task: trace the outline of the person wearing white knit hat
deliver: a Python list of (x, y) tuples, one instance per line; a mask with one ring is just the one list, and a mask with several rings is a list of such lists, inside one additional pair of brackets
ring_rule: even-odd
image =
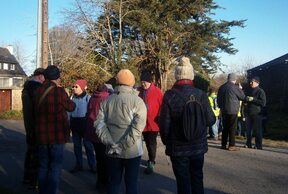
[(181, 80), (185, 79), (190, 80), (194, 80), (194, 69), (190, 62), (190, 59), (186, 57), (179, 57), (176, 61), (176, 65), (174, 75), (176, 80)]
[[(193, 86), (194, 74), (194, 70), (188, 57), (179, 57), (176, 61), (175, 73), (174, 74), (176, 81), (171, 90), (167, 90), (164, 95), (160, 115), (159, 123), (161, 139), (166, 148), (165, 154), (170, 157), (177, 184), (177, 193), (204, 193), (203, 182), (203, 173), (204, 155), (208, 149), (206, 134), (207, 127), (213, 125), (216, 120), (213, 112), (209, 103), (207, 94), (199, 89), (198, 89)], [(205, 120), (205, 122), (202, 126), (191, 129), (190, 133), (197, 134), (191, 139), (187, 140), (184, 134), (183, 119), (183, 110), (187, 100), (192, 94), (201, 105), (203, 112), (193, 112), (197, 113), (194, 118), (198, 120)]]

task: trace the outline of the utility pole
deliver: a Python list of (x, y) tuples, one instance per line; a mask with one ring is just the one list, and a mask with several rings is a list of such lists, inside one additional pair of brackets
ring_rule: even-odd
[(41, 51), (42, 35), (42, 0), (38, 0), (38, 12), (37, 16), (38, 14), (37, 25), (37, 43), (36, 60), (36, 68), (42, 67), (41, 56)]
[(47, 68), (48, 66), (48, 0), (42, 0), (42, 36), (41, 57), (41, 62), (42, 60), (41, 67), (43, 68)]

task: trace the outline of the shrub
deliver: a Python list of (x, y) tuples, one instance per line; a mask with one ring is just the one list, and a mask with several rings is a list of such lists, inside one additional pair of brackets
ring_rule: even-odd
[(11, 111), (1, 112), (0, 115), (0, 119), (11, 120), (9, 119), (14, 120), (19, 120), (23, 119), (23, 115), (22, 111), (18, 111), (12, 110)]

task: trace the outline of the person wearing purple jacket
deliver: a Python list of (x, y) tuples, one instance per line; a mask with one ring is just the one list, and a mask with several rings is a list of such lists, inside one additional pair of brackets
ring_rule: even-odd
[(101, 142), (96, 134), (96, 130), (93, 126), (99, 111), (101, 102), (106, 99), (109, 95), (108, 89), (106, 85), (104, 84), (103, 84), (99, 86), (91, 97), (88, 104), (87, 113), (87, 126), (84, 138), (86, 138), (93, 144), (96, 155), (96, 161), (97, 177), (96, 188), (98, 192), (105, 192), (107, 187), (107, 173), (106, 158), (105, 149), (106, 149), (105, 145)]

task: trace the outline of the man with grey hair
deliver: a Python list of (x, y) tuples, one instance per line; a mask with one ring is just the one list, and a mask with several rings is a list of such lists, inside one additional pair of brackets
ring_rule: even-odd
[[(221, 111), (222, 120), (223, 124), (223, 129), (221, 143), (221, 149), (227, 149), (231, 151), (235, 151), (239, 150), (239, 148), (235, 146), (235, 130), (237, 127), (237, 114), (239, 110), (240, 102), (240, 100), (244, 101), (248, 101), (251, 100), (247, 97), (246, 99), (244, 92), (236, 85), (235, 84), (237, 79), (237, 75), (235, 73), (232, 73), (228, 74), (228, 81), (219, 88), (218, 93), (217, 102), (219, 107)], [(229, 144), (228, 149), (227, 147), (226, 148), (229, 136)]]

